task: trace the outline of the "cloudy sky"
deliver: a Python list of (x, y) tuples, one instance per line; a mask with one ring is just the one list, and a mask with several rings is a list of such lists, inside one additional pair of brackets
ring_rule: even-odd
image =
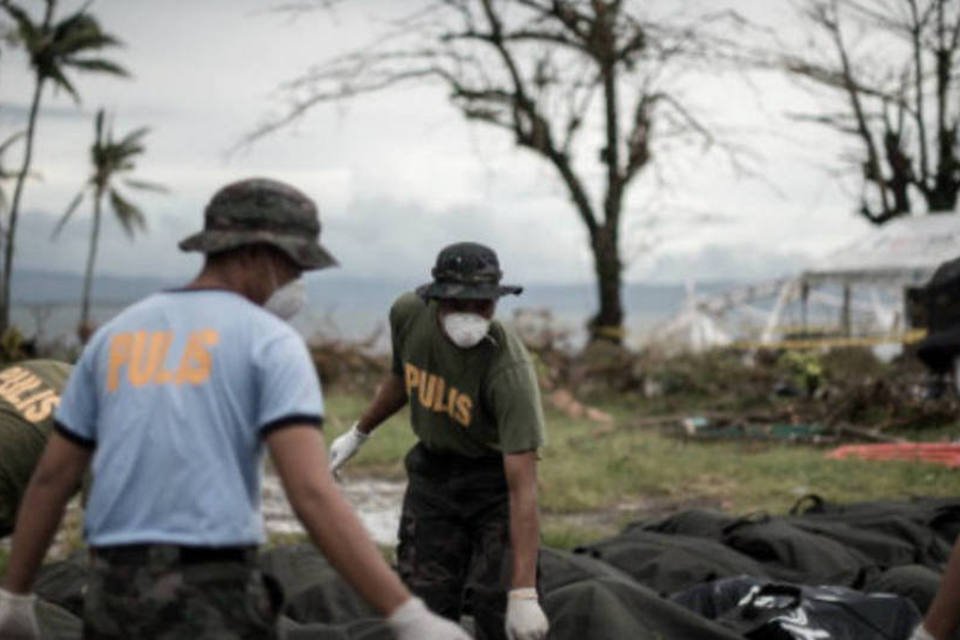
[[(227, 152), (275, 106), (275, 88), (317, 62), (371, 40), (386, 14), (406, 0), (356, 0), (332, 13), (314, 12), (294, 18), (271, 11), (284, 1), (220, 0), (161, 2), (142, 0), (96, 0), (91, 7), (105, 28), (125, 41), (125, 47), (110, 54), (135, 74), (131, 80), (73, 76), (84, 101), (77, 107), (67, 95), (46, 94), (33, 166), (42, 178), (28, 185), (18, 247), (17, 266), (72, 271), (83, 268), (90, 214), (85, 207), (55, 244), (48, 239), (53, 223), (85, 179), (95, 110), (102, 105), (113, 113), (118, 134), (142, 126), (152, 127), (137, 175), (169, 186), (170, 195), (136, 194), (149, 219), (150, 234), (128, 242), (113, 223), (108, 225), (98, 266), (101, 273), (188, 277), (200, 261), (177, 251), (175, 242), (199, 228), (204, 203), (221, 184), (243, 177), (265, 175), (293, 182), (320, 204), (324, 242), (342, 262), (342, 276), (415, 280), (426, 275), (437, 249), (449, 242), (469, 238), (495, 245), (513, 281), (590, 281), (592, 268), (583, 230), (553, 172), (537, 158), (513, 148), (507, 136), (481, 126), (466, 126), (437, 89), (406, 89), (315, 109), (295, 126), (235, 154)], [(623, 229), (628, 281), (677, 281), (725, 278), (760, 279), (793, 271), (868, 229), (852, 212), (852, 194), (829, 168), (841, 148), (820, 131), (791, 123), (783, 113), (813, 104), (811, 97), (780, 78), (760, 77), (748, 82), (731, 72), (698, 79), (696, 98), (754, 155), (751, 162), (763, 178), (738, 176), (719, 154), (688, 155), (661, 184), (651, 175), (638, 182), (629, 196)], [(23, 126), (31, 83), (22, 54), (13, 53), (0, 60), (0, 128), (5, 136)], [(785, 19), (786, 0), (739, 0), (737, 7), (761, 20)], [(4, 163), (12, 168), (18, 155), (10, 152)], [(62, 12), (80, 3), (62, 0)], [(707, 7), (723, 0), (695, 0)]]

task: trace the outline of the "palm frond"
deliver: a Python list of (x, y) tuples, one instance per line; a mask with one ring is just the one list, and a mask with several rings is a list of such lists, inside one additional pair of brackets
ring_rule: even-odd
[(32, 21), (28, 13), (22, 8), (10, 3), (3, 3), (2, 7), (10, 16), (16, 24), (19, 35), (27, 49), (32, 52), (36, 47), (39, 40), (39, 31), (36, 25)]
[(121, 44), (119, 40), (103, 31), (98, 21), (91, 15), (82, 10), (62, 20), (54, 26), (51, 47), (56, 55), (65, 57), (85, 50), (100, 49), (110, 46), (116, 46)]
[(130, 77), (130, 73), (126, 69), (115, 63), (101, 58), (89, 59), (68, 58), (64, 60), (64, 65), (81, 70), (86, 71), (109, 73), (124, 77)]
[(147, 226), (145, 217), (142, 211), (135, 205), (127, 200), (115, 189), (110, 188), (110, 198), (111, 206), (129, 238), (133, 238), (138, 230), (145, 231)]
[(132, 146), (134, 145), (142, 151), (143, 147), (139, 144), (141, 140), (150, 130), (148, 127), (142, 127), (129, 133), (119, 141), (118, 145), (122, 147)]
[(164, 185), (156, 182), (133, 179), (123, 179), (124, 184), (134, 189), (159, 193), (169, 193), (170, 189)]
[(102, 146), (103, 138), (103, 133), (105, 114), (105, 110), (101, 107), (97, 112), (95, 118), (95, 146), (98, 147)]
[(64, 227), (82, 202), (84, 198), (86, 191), (82, 189), (80, 192), (78, 192), (67, 208), (65, 212), (61, 217), (51, 234), (50, 239), (53, 240), (57, 238)]
[(38, 73), (44, 78), (51, 80), (57, 87), (66, 90), (74, 99), (75, 103), (80, 104), (80, 96), (72, 84), (66, 77), (58, 66), (54, 64), (50, 64), (44, 69), (38, 69)]
[(7, 137), (0, 145), (0, 156), (2, 156), (8, 149), (12, 145), (25, 136), (25, 131), (19, 131)]

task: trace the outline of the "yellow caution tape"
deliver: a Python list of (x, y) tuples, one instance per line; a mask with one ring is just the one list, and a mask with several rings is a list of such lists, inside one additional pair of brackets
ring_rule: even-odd
[(767, 343), (752, 341), (737, 341), (732, 346), (739, 349), (797, 350), (831, 348), (856, 347), (869, 347), (884, 344), (913, 344), (925, 338), (927, 334), (926, 329), (916, 329), (905, 333), (876, 336), (817, 338), (791, 339)]
[(623, 339), (626, 335), (626, 331), (624, 327), (620, 326), (614, 326), (611, 325), (607, 326), (597, 326), (592, 328), (593, 333), (597, 336), (613, 339)]

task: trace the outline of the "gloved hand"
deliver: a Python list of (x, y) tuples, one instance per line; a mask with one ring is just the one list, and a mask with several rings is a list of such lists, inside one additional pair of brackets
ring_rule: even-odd
[(419, 598), (412, 597), (399, 607), (385, 620), (398, 640), (470, 640), (470, 636), (458, 625), (429, 611)]
[(543, 640), (546, 636), (549, 629), (549, 623), (539, 603), (537, 593), (534, 588), (512, 589), (508, 595), (508, 599), (505, 624), (507, 640)]
[(32, 594), (15, 594), (0, 588), (0, 638), (7, 640), (40, 640), (40, 632), (34, 609), (36, 597)]
[(909, 639), (910, 640), (936, 640), (927, 630), (922, 624), (916, 627), (913, 632)]
[(355, 455), (361, 446), (371, 436), (362, 433), (357, 430), (357, 423), (355, 422), (348, 431), (336, 438), (331, 445), (329, 453), (331, 472), (335, 473), (351, 458)]

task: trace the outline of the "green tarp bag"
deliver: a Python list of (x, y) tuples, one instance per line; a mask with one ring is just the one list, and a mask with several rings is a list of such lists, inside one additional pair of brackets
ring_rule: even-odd
[(317, 623), (332, 625), (351, 623), (360, 620), (378, 617), (375, 611), (361, 599), (357, 593), (346, 583), (313, 544), (305, 544), (277, 547), (260, 553), (259, 564), (262, 572), (277, 581), (283, 592), (283, 605), (281, 612), (299, 624)]
[(659, 533), (634, 528), (612, 538), (577, 549), (577, 553), (584, 553), (610, 564), (626, 573), (638, 582), (662, 594), (667, 595), (703, 582), (707, 582), (723, 577), (747, 574), (760, 577), (768, 575), (759, 562), (737, 551), (712, 540), (683, 535)]
[(734, 640), (740, 636), (659, 596), (654, 592), (636, 583), (615, 578), (601, 577), (569, 584), (552, 592), (545, 597), (543, 605), (551, 624), (550, 640)]

